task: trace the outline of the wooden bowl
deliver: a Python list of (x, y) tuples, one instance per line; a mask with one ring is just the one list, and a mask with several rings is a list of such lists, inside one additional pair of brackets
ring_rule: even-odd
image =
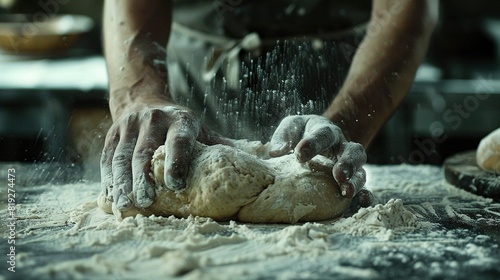
[(94, 24), (92, 19), (84, 16), (76, 15), (65, 15), (53, 16), (47, 15), (36, 20), (33, 15), (17, 14), (0, 15), (0, 48), (6, 52), (17, 54), (50, 54), (62, 52), (72, 47), (81, 35), (91, 30)]

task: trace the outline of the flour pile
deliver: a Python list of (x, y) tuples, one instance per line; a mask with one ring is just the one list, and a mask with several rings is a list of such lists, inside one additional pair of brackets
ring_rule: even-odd
[(372, 207), (366, 208), (361, 208), (356, 214), (349, 218), (340, 220), (332, 226), (340, 231), (354, 235), (359, 236), (373, 235), (382, 240), (390, 240), (393, 236), (395, 231), (413, 230), (420, 227), (424, 224), (419, 223), (414, 214), (404, 208), (402, 200), (398, 199), (391, 199), (384, 205), (378, 204)]
[(98, 208), (94, 198), (100, 191), (99, 184), (80, 183), (62, 186), (38, 186), (25, 188), (26, 193), (34, 194), (35, 200), (24, 200), (18, 206), (18, 270), (25, 279), (267, 279), (332, 279), (379, 279), (391, 275), (401, 277), (412, 274), (419, 278), (456, 278), (472, 271), (481, 276), (496, 275), (500, 272), (498, 245), (489, 235), (470, 231), (480, 225), (486, 233), (491, 226), (493, 232), (498, 232), (499, 204), (456, 189), (443, 181), (439, 168), (421, 167), (417, 172), (409, 166), (385, 167), (367, 167), (369, 178), (368, 188), (373, 191), (377, 202), (375, 206), (360, 210), (352, 216), (335, 220), (288, 225), (280, 224), (250, 224), (232, 221), (218, 222), (213, 219), (189, 216), (184, 218), (136, 215), (119, 220)]

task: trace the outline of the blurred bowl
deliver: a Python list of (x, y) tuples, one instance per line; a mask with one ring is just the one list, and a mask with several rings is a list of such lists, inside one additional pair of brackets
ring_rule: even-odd
[(81, 35), (91, 30), (94, 24), (92, 19), (86, 16), (72, 15), (47, 16), (41, 20), (33, 20), (33, 15), (19, 14), (11, 14), (9, 15), (0, 15), (0, 48), (6, 52), (16, 54), (49, 54), (60, 53), (72, 47)]

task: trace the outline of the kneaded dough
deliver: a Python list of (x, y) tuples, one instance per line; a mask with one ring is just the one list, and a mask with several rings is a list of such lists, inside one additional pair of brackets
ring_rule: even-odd
[(500, 173), (500, 128), (499, 128), (489, 134), (481, 140), (477, 150), (476, 156), (477, 164), (483, 169), (487, 171), (491, 171), (493, 172)]
[[(122, 217), (139, 214), (185, 217), (190, 215), (210, 217), (218, 221), (236, 219), (244, 222), (261, 223), (291, 223), (332, 219), (341, 216), (352, 200), (341, 196), (340, 190), (333, 177), (331, 171), (334, 163), (326, 157), (318, 156), (306, 164), (300, 164), (292, 154), (276, 158), (261, 158), (266, 152), (266, 145), (254, 142), (249, 142), (240, 146), (241, 149), (221, 145), (207, 146), (197, 142), (187, 181), (187, 188), (176, 192), (166, 189), (163, 177), (165, 150), (163, 145), (157, 149), (152, 160), (152, 175), (157, 185), (155, 202), (146, 209), (134, 208), (121, 212)], [(111, 203), (101, 194), (97, 204), (108, 213), (112, 213)], [(133, 193), (128, 196), (134, 201)]]

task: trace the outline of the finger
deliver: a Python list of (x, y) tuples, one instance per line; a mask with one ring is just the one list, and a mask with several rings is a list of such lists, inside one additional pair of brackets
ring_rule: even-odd
[(220, 144), (228, 146), (235, 146), (235, 145), (234, 141), (238, 141), (233, 139), (225, 137), (213, 131), (210, 131), (203, 127), (202, 126), (201, 131), (201, 132), (197, 140), (204, 144), (209, 146), (213, 145)]
[(335, 145), (343, 140), (343, 135), (341, 129), (325, 118), (316, 118), (309, 121), (306, 126), (303, 138), (297, 145), (295, 148), (295, 153), (299, 162), (304, 162), (308, 161), (317, 155)]
[(340, 150), (340, 155), (337, 160), (336, 164), (334, 165), (333, 172), (334, 178), (340, 186), (350, 180), (357, 171), (366, 163), (367, 157), (366, 153), (362, 145), (358, 143), (352, 142), (344, 142)]
[(374, 197), (371, 191), (370, 191), (366, 189), (361, 189), (356, 196), (358, 201), (359, 206), (365, 208), (372, 206), (374, 201)]
[(365, 189), (362, 189), (352, 200), (347, 211), (344, 213), (348, 216), (350, 216), (356, 213), (359, 209), (363, 207), (364, 208), (371, 206), (373, 203), (373, 196), (371, 192)]
[(120, 132), (120, 140), (116, 148), (112, 161), (112, 165), (113, 181), (114, 185), (113, 190), (113, 197), (117, 210), (126, 210), (132, 207), (132, 202), (128, 196), (132, 191), (132, 158), (137, 138), (137, 133), (139, 124), (134, 116), (130, 116), (126, 121)]
[(171, 190), (176, 191), (183, 189), (186, 185), (186, 178), (188, 173), (193, 151), (200, 129), (199, 123), (190, 115), (188, 111), (182, 110), (176, 110), (174, 113), (176, 121), (170, 125), (165, 142), (165, 150), (166, 148), (164, 175), (166, 187)]
[(363, 187), (366, 182), (366, 173), (364, 169), (360, 168), (354, 175), (350, 180), (342, 184), (339, 184), (342, 196), (349, 198), (353, 198)]
[(135, 146), (132, 161), (133, 190), (136, 206), (143, 208), (149, 207), (154, 202), (155, 196), (155, 183), (153, 179), (150, 175), (151, 171), (151, 160), (156, 149), (164, 143), (166, 136), (165, 130), (166, 132), (165, 124), (158, 120), (164, 113), (159, 110), (148, 111), (149, 114), (146, 118), (147, 122), (142, 122), (138, 140)]
[(307, 120), (304, 116), (288, 116), (282, 120), (272, 136), (270, 143), (269, 155), (272, 157), (277, 157), (282, 156), (288, 153), (299, 142), (302, 137), (304, 130), (305, 124)]
[(112, 194), (113, 184), (112, 161), (117, 145), (119, 141), (119, 133), (115, 128), (111, 128), (106, 137), (102, 153), (101, 154), (100, 166), (101, 174), (101, 192), (105, 195), (107, 201), (113, 201)]
[(374, 200), (373, 195), (369, 190), (363, 189), (352, 199), (350, 206), (346, 212), (346, 214), (351, 215), (357, 212), (361, 207), (366, 208), (372, 206)]

